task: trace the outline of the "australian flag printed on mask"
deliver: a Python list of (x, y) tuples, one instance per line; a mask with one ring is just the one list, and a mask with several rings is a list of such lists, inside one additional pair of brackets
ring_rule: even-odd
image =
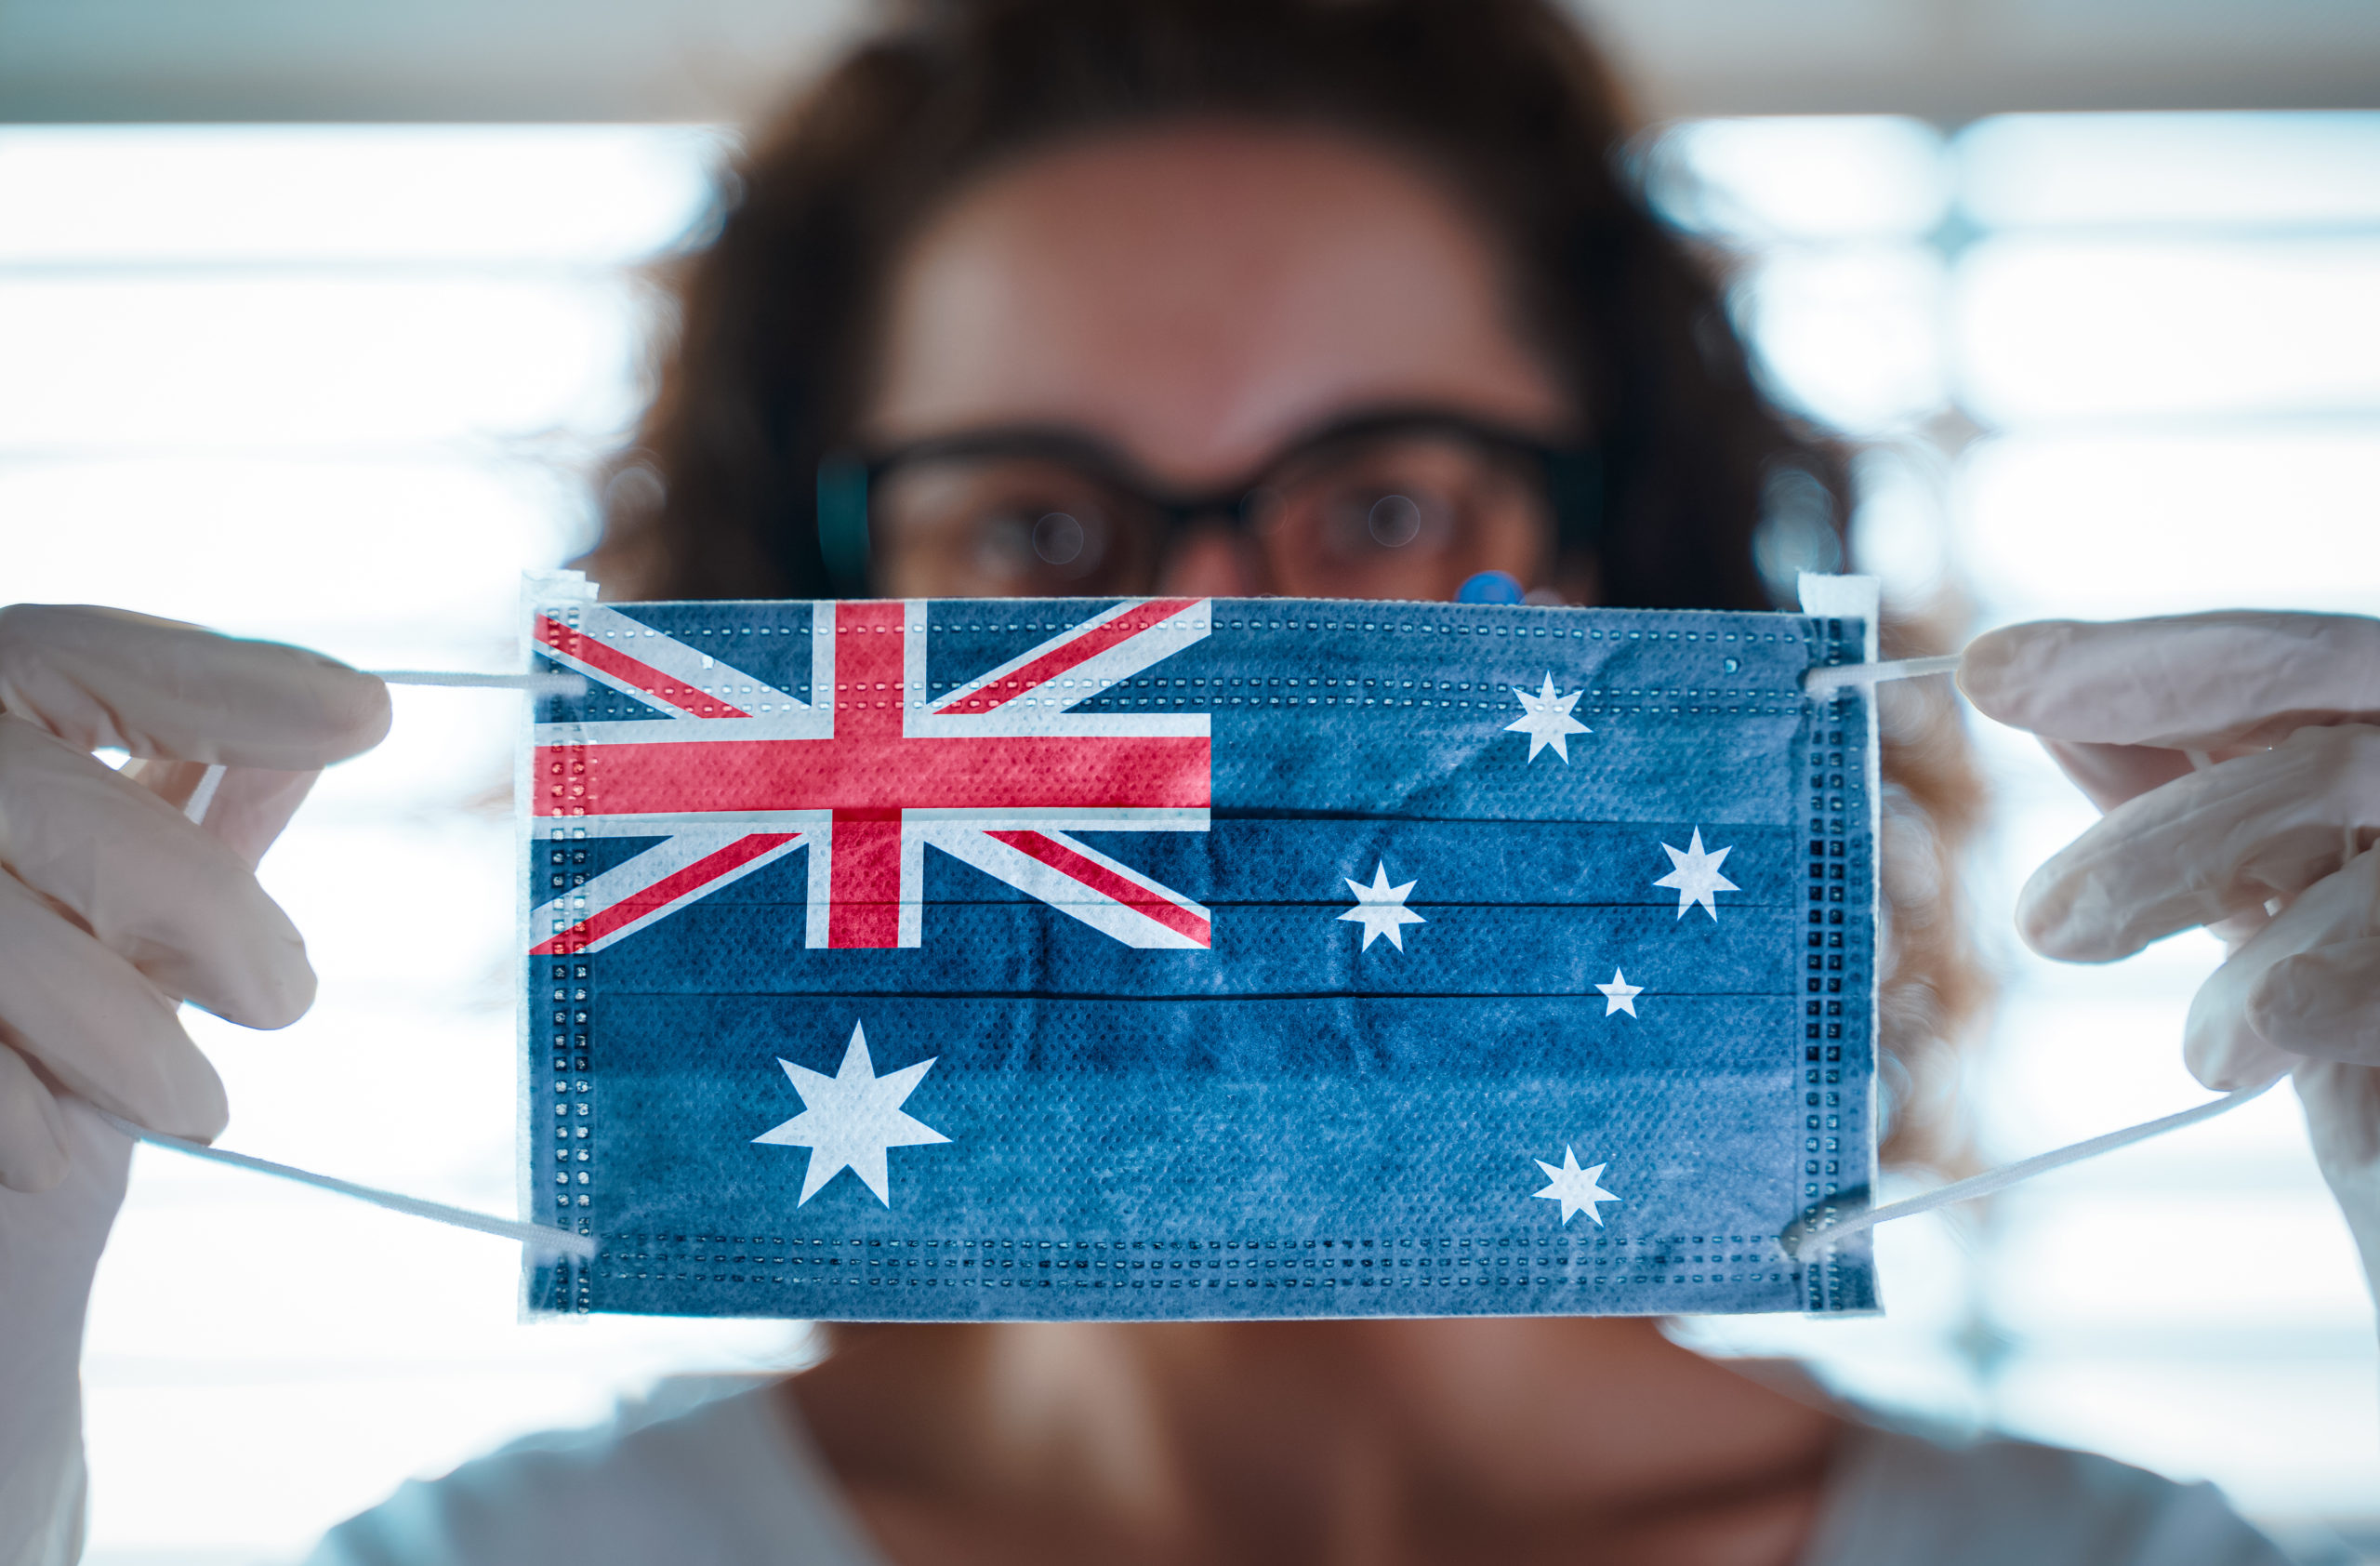
[(1864, 693), (1803, 694), (1805, 670), (1869, 657), (1865, 617), (1266, 600), (1067, 600), (605, 604), (570, 577), (535, 581), (528, 616), (536, 668), (584, 676), (584, 694), (539, 697), (523, 752), (525, 1200), (533, 1215), (598, 1237), (597, 1258), (527, 1263), (534, 1309), (859, 1320), (1176, 1319), (1862, 1310), (1876, 1305), (1864, 1235), (1797, 1267), (1778, 1239), (1799, 1216), (1865, 1203), (1873, 1164), (1874, 742)]

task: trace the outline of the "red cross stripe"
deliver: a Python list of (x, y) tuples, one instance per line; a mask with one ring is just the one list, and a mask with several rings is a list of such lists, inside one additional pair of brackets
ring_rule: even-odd
[(597, 627), (543, 618), (536, 636), (559, 661), (640, 699), (639, 714), (665, 703), (673, 720), (577, 723), (535, 750), (536, 816), (590, 826), (598, 836), (669, 836), (671, 852), (641, 855), (581, 888), (537, 951), (572, 951), (602, 946), (798, 847), (812, 854), (810, 945), (880, 949), (921, 944), (922, 847), (945, 851), (1131, 944), (1211, 945), (1206, 910), (1068, 838), (1063, 829), (1204, 829), (1212, 769), (1206, 714), (1072, 712), (1084, 697), (1205, 634), (1199, 600), (1166, 600), (1121, 605), (952, 693), (929, 699), (923, 631), (932, 607), (921, 603), (856, 602), (817, 605), (812, 700), (801, 702), (615, 611)]

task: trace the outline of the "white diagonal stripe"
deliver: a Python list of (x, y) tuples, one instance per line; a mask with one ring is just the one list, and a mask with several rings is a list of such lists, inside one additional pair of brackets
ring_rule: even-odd
[[(1144, 949), (1206, 949), (1187, 936), (1015, 848), (985, 835), (983, 829), (930, 822), (914, 829), (923, 842), (1130, 946)], [(1197, 908), (1170, 892), (1163, 892), (1167, 899), (1185, 908)], [(1112, 867), (1113, 862), (1069, 843), (1069, 846)], [(1137, 884), (1149, 885), (1145, 877), (1123, 871)]]
[(1156, 882), (1144, 873), (1104, 854), (1065, 832), (1043, 827), (1037, 829), (1045, 836), (1091, 860), (1127, 881), (1212, 924), (1212, 916), (1206, 907)]
[[(925, 738), (990, 734), (1008, 736), (1205, 737), (1210, 731), (1208, 713), (1073, 713), (1070, 709), (1209, 636), (1212, 601), (1200, 600), (1168, 618), (981, 713), (958, 711), (959, 705), (1119, 617), (1144, 607), (1146, 601), (1130, 601), (1046, 641), (942, 697), (932, 698), (929, 710), (908, 713), (908, 732)], [(909, 673), (913, 690), (926, 688), (927, 672), (922, 648), (912, 651)]]
[[(684, 684), (750, 713), (762, 702), (784, 710), (800, 710), (811, 706), (728, 662), (603, 604), (559, 605), (549, 617)], [(831, 683), (831, 660), (820, 666), (821, 644), (832, 644), (833, 605), (813, 604), (812, 652), (812, 689), (820, 690), (822, 678)], [(651, 694), (541, 643), (536, 650), (612, 688), (652, 700)]]
[[(578, 886), (554, 891), (536, 907), (530, 931), (533, 946), (606, 910), (737, 841), (770, 829), (740, 824), (725, 829), (707, 824), (701, 829), (675, 835)], [(799, 834), (648, 910), (631, 922), (585, 945), (583, 951), (602, 950), (692, 902), (804, 846), (805, 835)]]

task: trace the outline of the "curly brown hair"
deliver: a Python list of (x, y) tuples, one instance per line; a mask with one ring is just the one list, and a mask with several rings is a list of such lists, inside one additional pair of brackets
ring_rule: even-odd
[[(1516, 278), (1521, 311), (1595, 434), (1603, 490), (1593, 537), (1565, 537), (1565, 580), (1591, 579), (1598, 601), (1614, 606), (1772, 608), (1752, 546), (1765, 516), (1791, 507), (1793, 530), (1842, 552), (1847, 484), (1842, 452), (1781, 414), (1763, 396), (1709, 260), (1651, 210), (1631, 169), (1636, 123), (1602, 57), (1552, 0), (948, 0), (913, 12), (845, 55), (751, 143), (724, 188), (707, 239), (664, 270), (672, 310), (656, 353), (655, 392), (635, 436), (607, 473), (604, 534), (587, 563), (607, 588), (644, 598), (833, 597), (815, 512), (818, 464), (849, 445), (865, 402), (883, 282), (906, 238), (985, 169), (1052, 143), (1171, 119), (1215, 116), (1326, 127), (1382, 143), (1440, 176), (1501, 243)], [(1950, 1081), (1942, 1063), (1984, 993), (1954, 892), (1953, 862), (1975, 822), (1977, 787), (1954, 711), (1920, 698), (1887, 730), (1886, 912), (1895, 939), (1883, 995), (1891, 1157), (1941, 1159)]]

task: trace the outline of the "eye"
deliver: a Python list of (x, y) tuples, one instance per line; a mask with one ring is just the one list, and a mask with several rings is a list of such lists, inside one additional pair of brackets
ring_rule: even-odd
[(1398, 548), (1411, 543), (1421, 533), (1423, 518), (1421, 507), (1408, 496), (1393, 493), (1380, 497), (1369, 508), (1367, 518), (1368, 532), (1374, 542), (1385, 548)]
[(1444, 546), (1454, 533), (1455, 520), (1452, 504), (1431, 487), (1376, 481), (1345, 487), (1326, 500), (1320, 518), (1327, 548), (1349, 559), (1395, 551), (1400, 554), (1427, 553)]
[(1052, 511), (1040, 517), (1032, 531), (1031, 541), (1034, 551), (1042, 561), (1053, 565), (1064, 566), (1077, 563), (1084, 553), (1086, 532), (1081, 523), (1074, 516), (1063, 511)]
[(987, 518), (977, 525), (973, 535), (975, 566), (996, 577), (1003, 577), (1025, 570), (1033, 553), (1029, 530), (1013, 518)]

